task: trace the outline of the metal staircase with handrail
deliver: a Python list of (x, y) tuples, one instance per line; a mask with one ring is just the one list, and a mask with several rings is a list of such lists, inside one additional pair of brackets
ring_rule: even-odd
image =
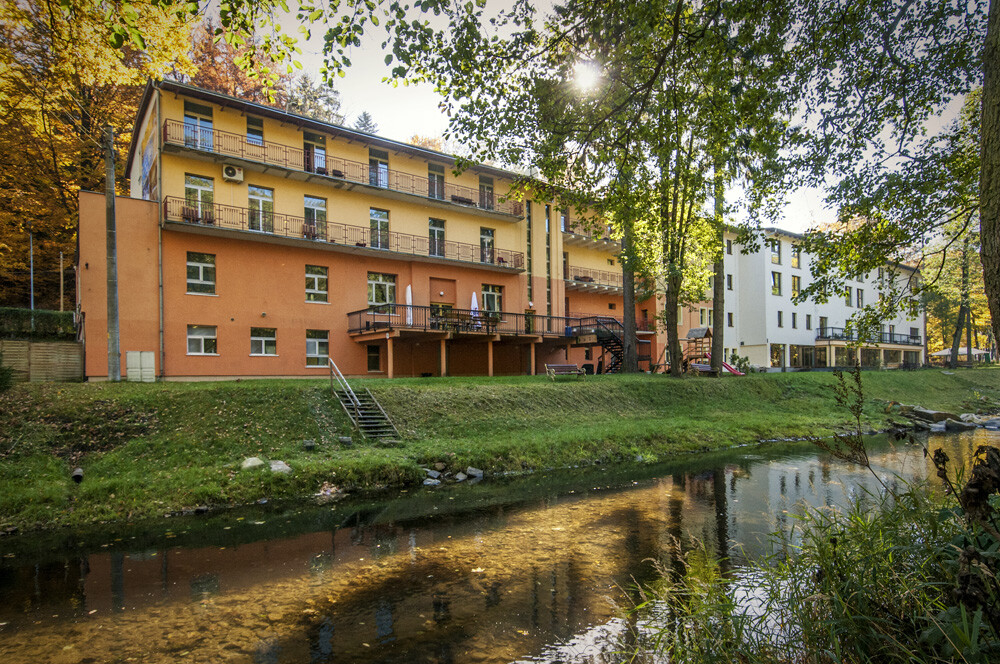
[(331, 390), (338, 399), (348, 416), (354, 428), (367, 438), (380, 440), (398, 437), (398, 431), (378, 401), (366, 387), (360, 395), (354, 391), (335, 363), (332, 358), (328, 358), (331, 378)]

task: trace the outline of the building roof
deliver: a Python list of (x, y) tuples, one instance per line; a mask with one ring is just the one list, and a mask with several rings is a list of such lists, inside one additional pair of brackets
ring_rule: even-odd
[[(156, 90), (166, 91), (241, 110), (246, 113), (271, 118), (306, 129), (317, 131), (377, 146), (397, 152), (402, 152), (454, 167), (459, 160), (455, 156), (334, 124), (257, 103), (187, 84), (169, 80), (154, 81), (150, 79), (146, 86), (132, 127), (137, 127), (141, 122)], [(475, 164), (467, 169), (476, 172), (514, 180), (527, 179), (524, 174), (483, 164)], [(137, 132), (133, 131), (125, 171), (130, 173), (138, 139)]]

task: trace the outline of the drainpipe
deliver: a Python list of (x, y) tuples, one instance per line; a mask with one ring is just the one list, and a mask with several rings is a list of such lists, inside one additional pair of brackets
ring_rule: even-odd
[[(163, 251), (162, 240), (163, 218), (164, 213), (161, 201), (156, 201), (158, 212), (158, 291), (159, 317), (158, 324), (159, 378), (161, 379), (165, 376), (164, 365), (165, 355), (164, 332), (164, 298), (163, 275)], [(156, 92), (156, 122), (157, 158), (159, 162), (157, 170), (158, 182), (157, 191), (162, 201), (163, 197), (162, 138), (161, 129), (163, 125), (162, 116), (162, 109), (159, 89), (153, 85)]]

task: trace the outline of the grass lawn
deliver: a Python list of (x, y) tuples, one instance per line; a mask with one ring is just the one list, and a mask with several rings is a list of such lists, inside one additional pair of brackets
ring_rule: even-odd
[[(728, 447), (767, 439), (827, 434), (838, 429), (847, 419), (833, 398), (834, 375), (820, 372), (679, 380), (660, 375), (596, 376), (553, 383), (544, 377), (438, 378), (351, 381), (355, 387), (370, 387), (400, 429), (402, 446), (380, 447), (356, 439), (354, 446), (339, 446), (337, 437), (351, 434), (345, 414), (330, 393), (328, 381), (270, 380), (203, 383), (18, 385), (0, 396), (0, 527), (28, 528), (149, 517), (193, 506), (249, 503), (258, 499), (312, 494), (325, 482), (349, 489), (412, 484), (422, 480), (421, 465), (442, 461), (453, 471), (471, 465), (493, 472), (532, 470), (580, 463), (661, 460), (675, 454)], [(985, 368), (944, 373), (939, 370), (864, 373), (870, 423), (876, 427), (885, 424), (884, 403), (889, 400), (960, 412), (991, 411), (1000, 406), (1000, 370)], [(290, 475), (272, 474), (269, 470), (239, 471), (239, 463), (248, 456), (285, 460), (295, 471)], [(73, 466), (84, 467), (85, 480), (78, 486), (69, 477)], [(303, 439), (316, 439), (320, 450), (310, 453), (302, 450)]]

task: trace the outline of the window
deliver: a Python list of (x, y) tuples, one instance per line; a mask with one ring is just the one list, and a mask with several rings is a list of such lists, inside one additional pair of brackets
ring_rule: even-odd
[(728, 327), (734, 327), (734, 315), (732, 312), (728, 312), (730, 313), (727, 313), (727, 323)]
[(480, 176), (479, 180), (480, 198), (480, 208), (491, 210), (494, 209), (494, 182), (492, 177)]
[(328, 302), (328, 268), (324, 266), (305, 265), (305, 285), (306, 301), (315, 302)]
[(444, 166), (439, 164), (428, 163), (428, 197), (438, 199), (444, 199), (445, 194), (444, 189), (444, 174), (445, 170)]
[(211, 151), (213, 148), (212, 107), (184, 101), (184, 134), (185, 146)]
[(571, 279), (570, 278), (569, 261), (569, 256), (568, 252), (563, 252), (562, 258), (563, 272), (563, 278), (567, 280)]
[(791, 278), (791, 294), (793, 298), (798, 297), (801, 289), (801, 277), (794, 275)]
[(797, 246), (793, 246), (791, 250), (791, 267), (796, 268), (800, 268), (801, 248)]
[(918, 327), (910, 327), (909, 336), (910, 334), (911, 339), (919, 339), (920, 335), (920, 331)]
[(260, 356), (273, 356), (277, 355), (276, 346), (276, 329), (272, 328), (251, 328), (250, 333), (250, 354)]
[(195, 252), (187, 252), (187, 293), (215, 294), (215, 282), (216, 278), (215, 255)]
[(780, 367), (784, 366), (785, 356), (785, 344), (770, 344), (770, 363), (771, 367)]
[(312, 239), (326, 239), (326, 224), (327, 218), (326, 199), (309, 196), (304, 196), (304, 221), (303, 236)]
[(770, 239), (768, 243), (770, 250), (772, 264), (781, 264), (781, 242), (777, 239)]
[(482, 290), (483, 310), (498, 312), (502, 311), (502, 286), (498, 285), (482, 284)]
[(481, 262), (486, 263), (495, 263), (495, 230), (490, 228), (481, 227)]
[(388, 152), (370, 147), (369, 152), (369, 184), (378, 187), (387, 188), (389, 179), (388, 170)]
[(726, 254), (731, 255), (732, 255), (733, 251), (733, 247), (732, 240), (728, 239), (726, 241)]
[(845, 293), (845, 303), (848, 307), (852, 306), (852, 287), (847, 285)]
[(428, 254), (431, 256), (445, 257), (445, 221), (431, 218), (429, 221), (429, 243)]
[(197, 175), (185, 174), (185, 208), (181, 214), (187, 220), (197, 221), (212, 218), (214, 197), (214, 183), (213, 179)]
[(791, 316), (791, 326), (793, 329), (797, 329), (797, 313), (792, 311)]
[(614, 266), (615, 264), (615, 260), (611, 258), (607, 259), (608, 266)]
[(216, 326), (191, 325), (187, 325), (187, 355), (212, 355), (217, 354)]
[(321, 135), (308, 132), (304, 132), (303, 146), (304, 156), (304, 170), (308, 172), (314, 172), (327, 175), (325, 141), (325, 137)]
[(733, 290), (733, 275), (731, 274), (727, 274), (726, 277), (726, 284), (727, 290)]
[(306, 330), (306, 366), (324, 366), (328, 364), (329, 348), (329, 334), (327, 330)]
[(699, 322), (701, 327), (711, 327), (713, 324), (713, 310), (706, 308), (700, 308), (699, 313)]
[(812, 328), (812, 321), (811, 314), (806, 314), (805, 325), (805, 326), (807, 330), (811, 330)]
[(377, 372), (381, 371), (381, 359), (380, 346), (372, 344), (373, 345), (367, 345), (367, 370), (370, 372)]
[(616, 308), (616, 304), (612, 302), (608, 304), (608, 309), (611, 310), (615, 310)]
[(247, 116), (247, 122), (246, 139), (248, 144), (256, 146), (263, 146), (263, 120), (259, 118)]
[(781, 311), (777, 311), (777, 325), (779, 328), (783, 327), (783, 312)]
[(370, 210), (370, 246), (374, 248), (385, 249), (389, 249), (390, 242), (389, 229), (389, 211), (372, 208)]
[(828, 318), (822, 315), (819, 319), (819, 329), (824, 336), (828, 327)]
[(568, 229), (568, 210), (564, 210), (560, 211), (560, 230), (565, 233)]
[(368, 302), (369, 306), (380, 305), (391, 305), (396, 303), (396, 275), (369, 272), (368, 275)]
[(781, 273), (777, 272), (771, 272), (771, 282), (772, 280), (771, 290), (772, 294), (780, 296), (782, 294), (781, 281)]
[(453, 305), (449, 303), (431, 303), (430, 308), (431, 316), (435, 318), (448, 317), (453, 308)]
[(856, 305), (858, 309), (864, 307), (864, 291), (860, 288), (856, 288)]
[(273, 189), (249, 185), (248, 204), (249, 209), (248, 220), (248, 229), (254, 231), (273, 232), (273, 212), (274, 206)]

